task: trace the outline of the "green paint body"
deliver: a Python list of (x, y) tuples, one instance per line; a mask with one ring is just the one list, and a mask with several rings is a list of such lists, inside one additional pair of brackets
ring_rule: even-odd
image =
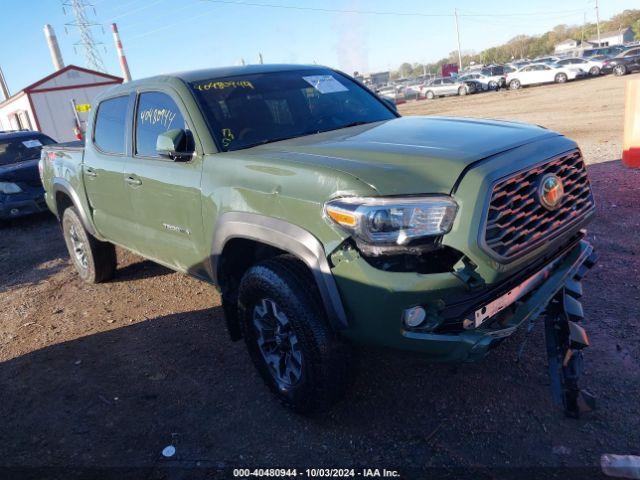
[[(165, 159), (136, 157), (132, 153), (132, 126), (128, 126), (127, 154), (120, 157), (101, 154), (92, 143), (90, 120), (85, 150), (56, 147), (45, 148), (44, 181), (48, 206), (57, 213), (54, 179), (64, 179), (78, 194), (79, 207), (86, 211), (96, 236), (122, 246), (173, 269), (212, 281), (209, 269), (212, 244), (218, 219), (226, 212), (249, 212), (283, 220), (309, 231), (324, 246), (350, 325), (340, 333), (355, 342), (414, 351), (434, 361), (459, 361), (480, 359), (495, 339), (481, 328), (458, 334), (417, 334), (404, 331), (401, 321), (402, 310), (417, 305), (438, 305), (462, 295), (468, 288), (454, 272), (427, 274), (390, 272), (374, 268), (354, 250), (346, 254), (338, 249), (349, 236), (323, 215), (324, 202), (343, 195), (372, 196), (430, 194), (451, 194), (460, 207), (451, 232), (444, 236), (441, 243), (459, 250), (477, 266), (475, 271), (489, 287), (504, 282), (584, 226), (584, 222), (557, 241), (544, 245), (508, 264), (498, 263), (481, 250), (477, 237), (492, 182), (576, 148), (575, 142), (541, 127), (516, 123), (461, 118), (407, 117), (317, 134), (227, 153), (219, 152), (184, 77), (165, 76), (123, 84), (97, 99), (154, 91), (167, 92), (177, 103), (194, 136), (196, 152), (190, 162), (176, 162)], [(509, 322), (516, 326), (540, 312), (567, 277), (574, 273), (592, 247), (582, 241), (567, 254), (563, 262)], [(124, 180), (133, 175), (143, 183), (133, 187)], [(88, 165), (96, 174), (95, 178), (85, 175)], [(46, 158), (46, 152), (55, 152), (55, 159)]]

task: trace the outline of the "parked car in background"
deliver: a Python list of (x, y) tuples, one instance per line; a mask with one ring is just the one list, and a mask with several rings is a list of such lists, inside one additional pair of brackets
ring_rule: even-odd
[(470, 81), (474, 81), (481, 84), (483, 90), (496, 90), (501, 87), (505, 85), (505, 80), (504, 76), (500, 75), (490, 75), (484, 74), (484, 70), (480, 72), (474, 72), (466, 74), (457, 78), (460, 80), (467, 82)]
[(399, 89), (395, 86), (390, 86), (382, 89), (378, 90), (378, 95), (382, 97), (393, 101), (396, 105), (406, 103), (406, 100), (403, 87)]
[(615, 56), (619, 54), (624, 51), (626, 47), (622, 45), (615, 45), (613, 46), (601, 47), (590, 49), (585, 50), (581, 53), (583, 58), (588, 58), (601, 55)]
[(544, 56), (546, 57), (540, 57), (537, 58), (532, 62), (537, 63), (554, 64), (560, 60), (560, 57), (554, 56)]
[(569, 80), (573, 80), (580, 75), (580, 71), (584, 75), (585, 71), (563, 67), (558, 67), (541, 63), (536, 63), (525, 66), (514, 72), (509, 73), (506, 78), (506, 82), (510, 89), (517, 89), (529, 85), (549, 83), (564, 83)]
[(405, 86), (404, 93), (405, 99), (415, 99), (419, 98), (423, 86), (424, 86), (425, 82), (421, 80), (417, 80), (419, 81), (414, 81), (407, 83), (406, 88)]
[(477, 79), (469, 78), (463, 79), (458, 76), (458, 81), (463, 82), (467, 87), (467, 93), (471, 94), (476, 93), (480, 93), (488, 90), (488, 87)]
[(625, 51), (610, 59), (603, 62), (602, 73), (608, 73), (613, 72), (614, 75), (621, 76), (634, 71), (640, 70), (640, 47), (635, 47)]
[(570, 68), (575, 67), (580, 69), (588, 73), (589, 75), (596, 76), (600, 75), (604, 60), (596, 60), (595, 57), (589, 58), (572, 57), (574, 58), (567, 58), (559, 60), (554, 64), (560, 67), (565, 67)]
[(440, 78), (436, 78), (428, 82), (423, 88), (421, 96), (428, 99), (432, 99), (436, 97), (455, 95), (466, 95), (469, 91), (469, 86), (455, 78), (451, 77), (442, 77)]
[(38, 167), (42, 146), (56, 143), (53, 139), (39, 132), (29, 131), (0, 131), (0, 222), (25, 215), (48, 210), (44, 198), (44, 190), (40, 178)]

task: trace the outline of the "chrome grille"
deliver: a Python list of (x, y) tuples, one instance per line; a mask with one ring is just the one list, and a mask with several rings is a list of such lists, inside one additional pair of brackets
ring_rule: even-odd
[[(511, 260), (521, 254), (558, 235), (594, 209), (594, 202), (585, 166), (579, 151), (575, 150), (531, 169), (499, 181), (493, 188), (486, 218), (483, 247), (500, 260)], [(540, 180), (545, 174), (555, 174), (561, 179), (564, 187), (564, 196), (557, 210), (549, 210), (540, 203), (537, 192)]]

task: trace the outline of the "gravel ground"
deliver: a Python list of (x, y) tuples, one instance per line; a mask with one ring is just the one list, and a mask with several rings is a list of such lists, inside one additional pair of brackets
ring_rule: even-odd
[[(402, 106), (403, 114), (438, 114), (517, 119), (546, 125), (579, 140), (587, 160), (599, 208), (588, 236), (602, 257), (585, 281), (584, 306), (592, 345), (586, 352), (587, 371), (583, 383), (599, 397), (599, 410), (579, 420), (569, 420), (550, 403), (542, 331), (539, 327), (530, 334), (522, 361), (515, 362), (522, 334), (514, 336), (480, 363), (457, 366), (429, 365), (418, 358), (367, 349), (357, 352), (357, 375), (346, 399), (327, 414), (308, 419), (282, 409), (259, 381), (242, 344), (228, 341), (217, 292), (209, 286), (118, 249), (118, 276), (109, 283), (93, 286), (83, 284), (70, 266), (58, 225), (50, 215), (19, 219), (0, 231), (0, 465), (19, 468), (0, 470), (0, 478), (84, 476), (88, 478), (231, 478), (231, 467), (395, 467), (408, 477), (420, 477), (417, 472), (433, 466), (431, 473), (464, 478), (462, 469), (476, 468), (476, 478), (541, 478), (561, 467), (567, 467), (558, 478), (596, 478), (601, 453), (640, 453), (639, 272), (640, 172), (624, 168), (619, 161), (622, 132), (623, 79), (607, 77), (562, 85), (419, 102)], [(161, 450), (172, 443), (178, 451), (171, 460), (162, 460)]]

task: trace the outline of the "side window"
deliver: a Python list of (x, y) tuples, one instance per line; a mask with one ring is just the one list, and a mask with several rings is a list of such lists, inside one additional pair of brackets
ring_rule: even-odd
[(94, 131), (94, 143), (100, 150), (106, 153), (117, 154), (124, 154), (126, 150), (125, 145), (126, 118), (129, 99), (128, 95), (106, 100), (100, 103), (97, 110)]
[(188, 129), (185, 121), (177, 106), (170, 96), (164, 93), (158, 92), (144, 92), (139, 95), (138, 106), (136, 115), (135, 154), (141, 156), (148, 156), (153, 157), (157, 156), (156, 146), (157, 138), (160, 134), (175, 129)]

